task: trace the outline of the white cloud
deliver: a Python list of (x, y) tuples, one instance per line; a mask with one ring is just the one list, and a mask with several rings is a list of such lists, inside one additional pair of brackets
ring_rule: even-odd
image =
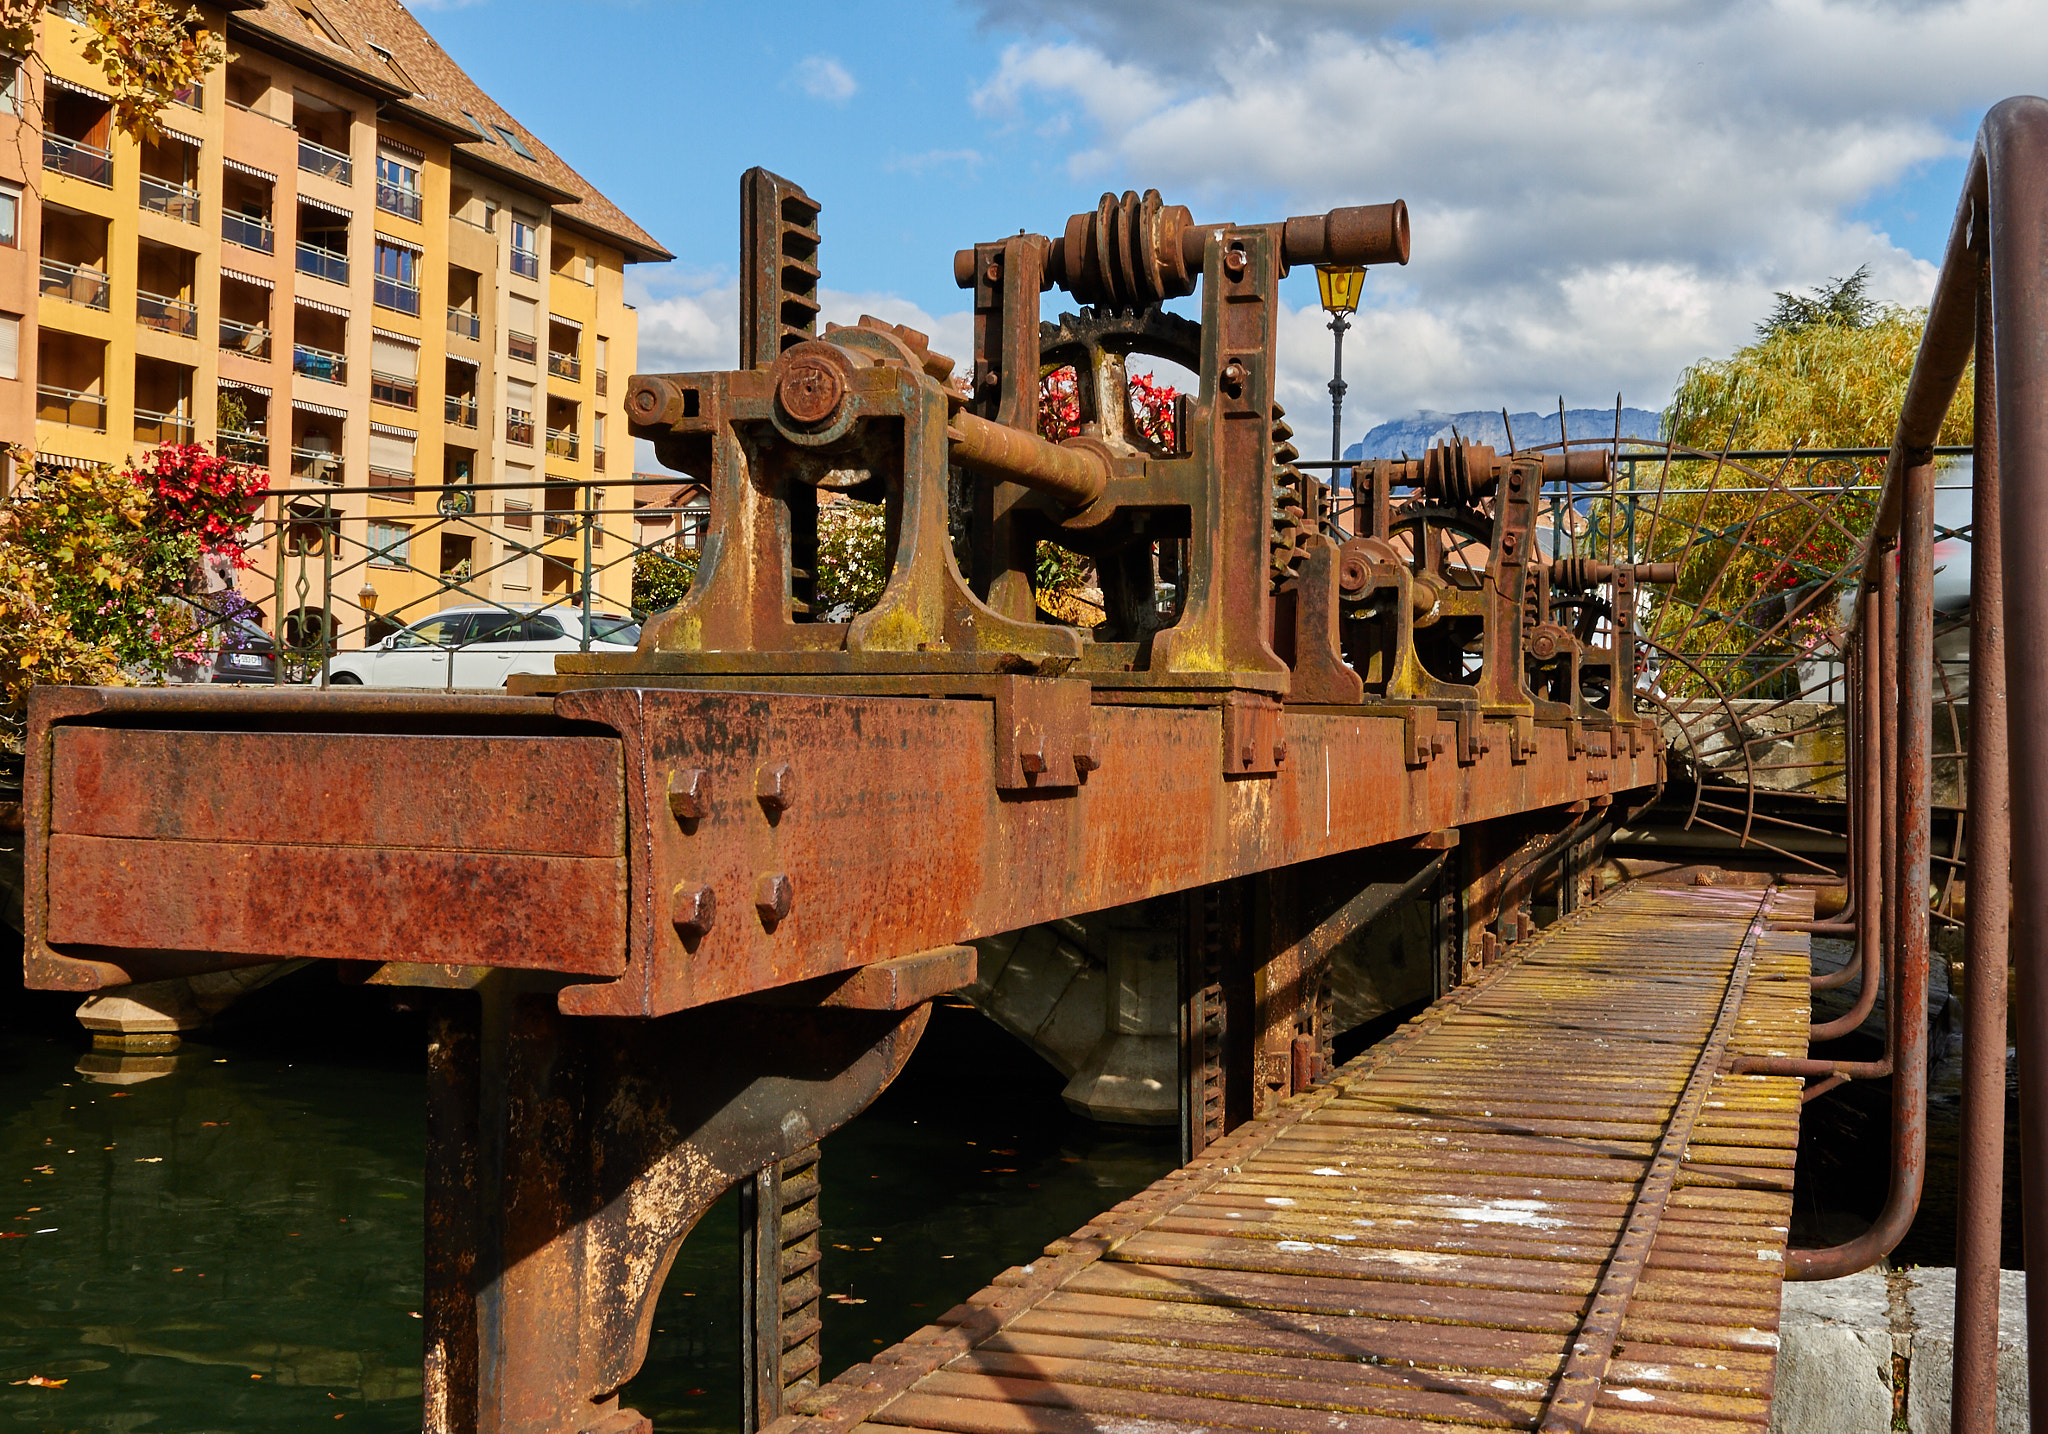
[(857, 92), (858, 86), (853, 76), (835, 57), (813, 55), (801, 60), (791, 71), (790, 80), (803, 92), (815, 99), (837, 105), (843, 105)]
[[(2048, 63), (2048, 29), (2021, 0), (1741, 0), (1729, 5), (1613, 0), (1468, 0), (1448, 5), (1339, 0), (978, 0), (991, 21), (1025, 33), (974, 93), (983, 118), (1030, 131), (1074, 117), (1073, 133), (1051, 147), (1073, 177), (1107, 189), (1156, 187), (1204, 217), (1262, 220), (1403, 196), (1412, 208), (1415, 258), (1406, 270), (1375, 270), (1346, 353), (1348, 433), (1414, 408), (1552, 407), (1561, 390), (1572, 405), (1662, 405), (1683, 365), (1745, 342), (1777, 289), (1803, 288), (1869, 263), (1879, 298), (1924, 302), (1934, 273), (1853, 213), (1875, 193), (1958, 151), (1954, 118), (2037, 84)], [(1282, 391), (1306, 452), (1327, 445), (1329, 335), (1313, 309), (1283, 319)]]

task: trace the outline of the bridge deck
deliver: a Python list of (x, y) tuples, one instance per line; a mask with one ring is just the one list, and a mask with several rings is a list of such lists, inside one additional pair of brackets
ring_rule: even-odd
[(1805, 893), (1632, 887), (1542, 933), (1505, 964), (1446, 998), (1271, 1119), (1251, 1124), (898, 1345), (801, 1399), (777, 1430), (1107, 1431), (1122, 1434), (1200, 1427), (1358, 1433), (1462, 1427), (1625, 1430), (1672, 1434), (1768, 1423), (1800, 1101), (1798, 1080), (1719, 1074), (1733, 1054), (1805, 1054), (1807, 936), (1767, 929), (1764, 915), (1806, 916)]

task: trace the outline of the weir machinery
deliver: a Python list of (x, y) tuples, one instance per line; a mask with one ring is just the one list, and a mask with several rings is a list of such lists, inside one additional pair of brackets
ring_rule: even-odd
[[(575, 655), (508, 694), (46, 688), (33, 695), (26, 808), (30, 985), (81, 991), (294, 957), (337, 959), (373, 983), (432, 988), (424, 1425), (431, 1431), (616, 1434), (649, 1427), (618, 1398), (645, 1354), (655, 1299), (679, 1240), (734, 1185), (745, 1200), (749, 1426), (767, 1424), (818, 1375), (817, 1141), (860, 1111), (904, 1065), (935, 996), (974, 979), (972, 939), (1150, 897), (1187, 893), (1181, 1017), (1184, 1148), (1192, 1153), (1321, 1077), (1332, 1057), (1325, 965), (1333, 944), (1403, 894), (1437, 901), (1441, 991), (1469, 978), (1527, 929), (1530, 892), (1554, 877), (1560, 907), (1579, 901), (1617, 801), (1662, 780), (1662, 742), (1636, 708), (1636, 587), (1673, 571), (1563, 555), (1538, 498), (1608, 484), (1606, 449), (1500, 453), (1468, 442), (1356, 468), (1348, 488), (1303, 473), (1274, 395), (1281, 278), (1295, 265), (1407, 263), (1408, 215), (1399, 202), (1266, 223), (1200, 223), (1153, 192), (1108, 196), (1053, 237), (1024, 233), (959, 251), (953, 273), (975, 304), (974, 354), (959, 367), (915, 331), (871, 319), (819, 329), (819, 206), (793, 184), (757, 168), (744, 176), (742, 354), (732, 372), (636, 376), (627, 412), (666, 465), (710, 485), (711, 522), (688, 598), (648, 623), (633, 655)], [(865, 612), (824, 612), (818, 592), (820, 511), (848, 499), (885, 510), (887, 583)], [(1104, 618), (1090, 630), (1051, 620), (1032, 584), (1042, 542), (1086, 556), (1099, 578)], [(1163, 444), (1132, 421), (1126, 372), (1149, 358), (1199, 373)], [(1039, 433), (1041, 374), (1074, 367), (1082, 431), (1054, 442)], [(1082, 307), (1045, 321), (1040, 297), (1058, 286)]]

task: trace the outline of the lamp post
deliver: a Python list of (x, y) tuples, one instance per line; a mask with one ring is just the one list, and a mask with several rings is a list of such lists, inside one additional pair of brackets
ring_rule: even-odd
[(1333, 464), (1341, 462), (1341, 413), (1343, 397), (1347, 387), (1342, 376), (1342, 349), (1344, 336), (1351, 324), (1348, 316), (1355, 312), (1361, 295), (1365, 269), (1358, 266), (1317, 266), (1317, 277), (1322, 307), (1333, 316), (1328, 325), (1335, 336), (1333, 377), (1328, 386), (1332, 397), (1333, 415), (1331, 460)]

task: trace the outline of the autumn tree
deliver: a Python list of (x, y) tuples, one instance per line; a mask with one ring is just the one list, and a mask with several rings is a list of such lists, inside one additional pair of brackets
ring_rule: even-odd
[[(133, 139), (146, 140), (158, 138), (162, 114), (175, 95), (202, 83), (207, 74), (226, 60), (224, 41), (207, 29), (198, 9), (180, 0), (69, 0), (70, 9), (82, 19), (89, 33), (83, 54), (104, 73), (113, 97), (115, 126)], [(20, 55), (35, 57), (38, 24), (46, 14), (46, 0), (0, 0), (0, 45)]]

